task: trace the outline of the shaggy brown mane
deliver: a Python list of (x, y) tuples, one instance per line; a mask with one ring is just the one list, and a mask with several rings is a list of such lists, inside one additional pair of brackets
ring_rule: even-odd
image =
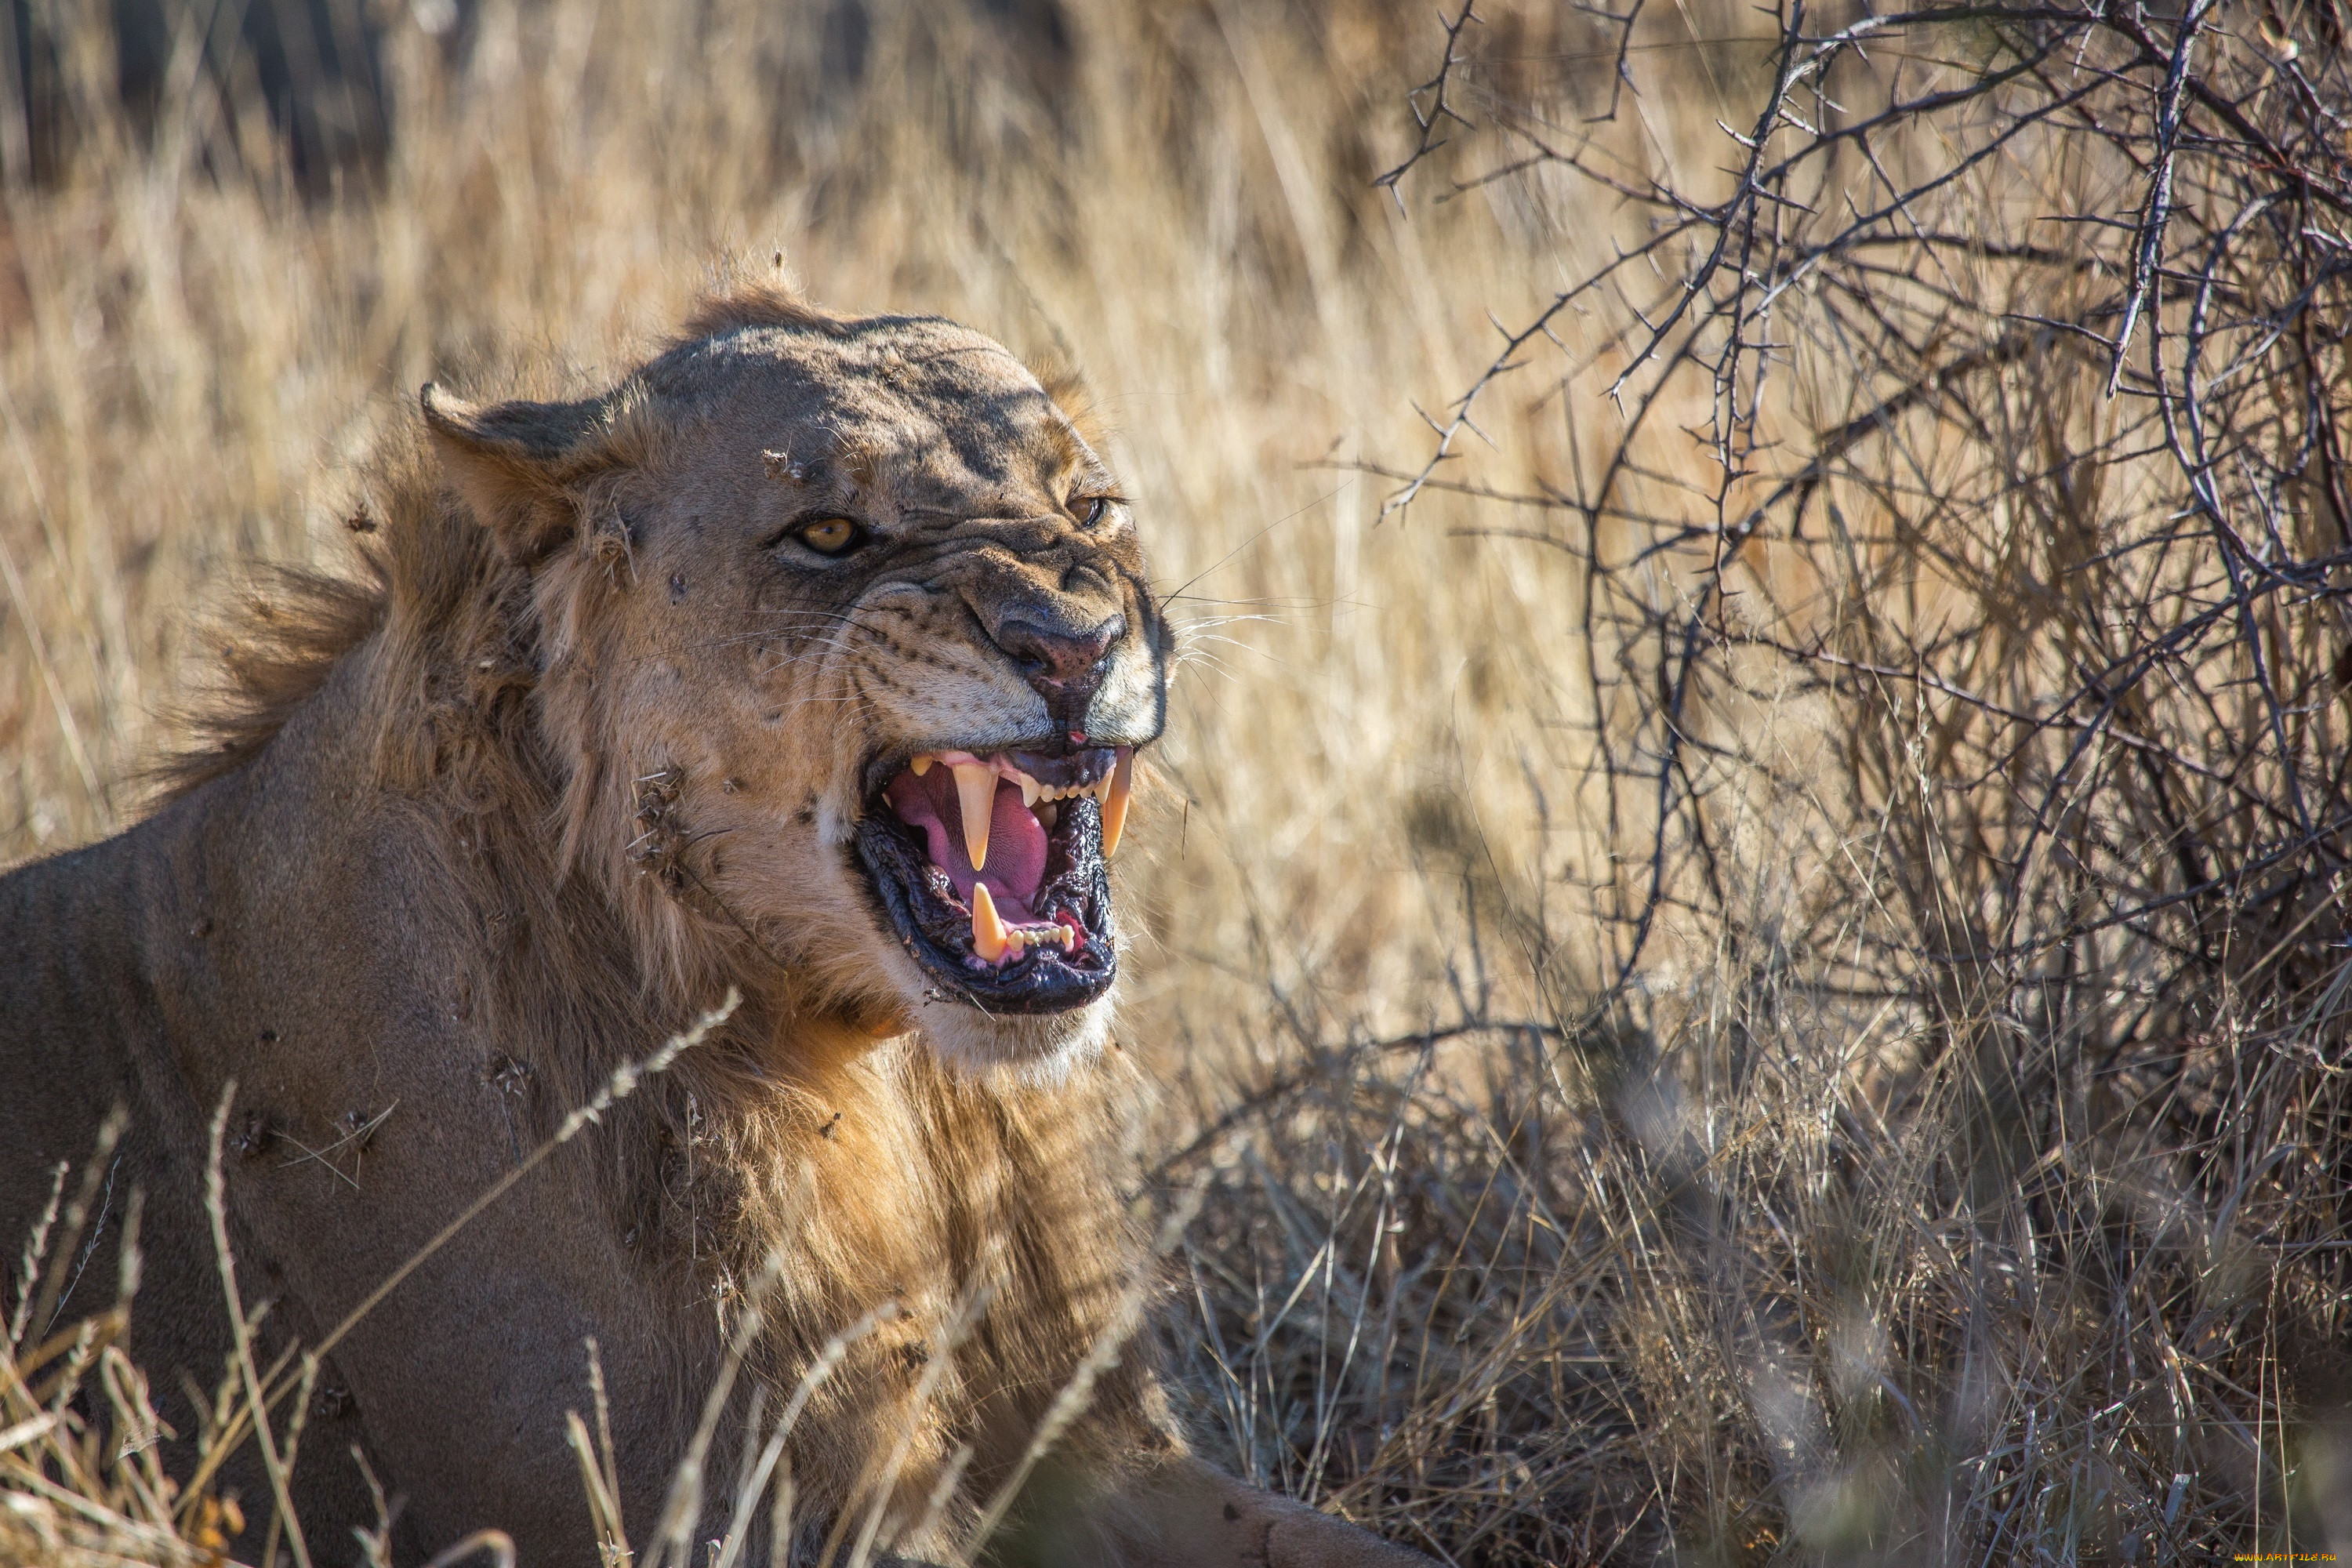
[[(189, 738), (152, 763), (144, 772), (160, 805), (252, 763), (301, 704), (316, 694), (336, 663), (383, 623), (392, 588), (380, 555), (362, 549), (358, 555), (359, 576), (283, 565), (260, 566), (238, 605), (198, 635), (216, 651), (194, 692), (171, 718)], [(378, 525), (362, 510), (350, 525), (372, 531)]]

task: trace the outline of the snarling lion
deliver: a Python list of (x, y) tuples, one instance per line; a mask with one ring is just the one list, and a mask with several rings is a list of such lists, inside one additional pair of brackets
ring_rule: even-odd
[[(295, 1529), (318, 1562), (342, 1562), (392, 1498), (394, 1557), (412, 1563), (480, 1528), (509, 1531), (525, 1563), (594, 1564), (625, 1533), (698, 1563), (731, 1535), (733, 1562), (968, 1561), (984, 1524), (993, 1562), (1328, 1565), (1420, 1561), (1334, 1520), (1226, 1479), (1187, 1455), (1131, 1331), (1150, 1275), (1124, 1194), (1137, 1069), (1108, 1039), (1122, 940), (1106, 867), (1121, 835), (1138, 753), (1161, 731), (1169, 636), (1121, 489), (1064, 404), (996, 342), (932, 317), (843, 318), (756, 287), (709, 303), (669, 346), (599, 396), (477, 407), (425, 389), (423, 439), (375, 467), (354, 520), (364, 574), (276, 578), (226, 652), (226, 692), (152, 816), (128, 833), (0, 880), (0, 1235), (20, 1237), (118, 1106), (130, 1129), (109, 1157), (102, 1223), (144, 1194), (134, 1352), (163, 1400), (184, 1481), (204, 1422), (180, 1388), (214, 1385), (233, 1342), (204, 1194), (210, 1150), (222, 1149), (226, 1237), (245, 1303), (265, 1302), (257, 1361), (321, 1347), (289, 1483)], [(733, 1013), (433, 1251), (426, 1245), (626, 1066), (734, 992)], [(258, 1521), (277, 1494), (259, 1442), (245, 1441), (222, 1479)], [(94, 1235), (71, 1287), (85, 1302), (117, 1288)], [(281, 1448), (297, 1401), (273, 1407)]]

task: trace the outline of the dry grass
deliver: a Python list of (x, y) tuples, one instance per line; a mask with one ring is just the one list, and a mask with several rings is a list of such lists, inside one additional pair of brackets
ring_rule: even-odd
[[(2097, 279), (2128, 275), (2130, 230), (2051, 242), (2050, 215), (2133, 216), (2146, 149), (2027, 141), (1905, 216), (1920, 248), (1784, 290), (1768, 328), (1726, 329), (1820, 218), (1949, 171), (2004, 120), (1915, 115), (1739, 211), (1741, 144), (1780, 80), (1772, 18), (1706, 3), (1628, 25), (1496, 10), (1464, 33), (1436, 157), (1377, 189), (1418, 140), (1402, 92), (1433, 70), (1445, 37), (1420, 7), (1071, 5), (1065, 10), (877, 5), (855, 51), (835, 8), (711, 0), (690, 28), (651, 7), (486, 2), (462, 36), (390, 29), (394, 121), (384, 162), (304, 190), (257, 110), (184, 72), (146, 131), (110, 107), (93, 7), (58, 21), (65, 146), (46, 180), (8, 184), (0, 279), (1, 860), (47, 853), (135, 818), (137, 765), (170, 736), (169, 701), (213, 655), (194, 616), (261, 558), (332, 561), (365, 455), (428, 378), (481, 394), (590, 381), (668, 323), (712, 276), (776, 253), (828, 303), (940, 310), (1088, 373), (1188, 644), (1139, 878), (1148, 921), (1125, 1028), (1173, 1084), (1150, 1187), (1209, 1186), (1177, 1268), (1172, 1352), (1202, 1447), (1243, 1471), (1461, 1563), (2189, 1561), (2253, 1550), (2352, 1550), (2347, 1205), (2340, 841), (2293, 840), (2315, 872), (2285, 917), (2242, 898), (2200, 906), (2192, 947), (2270, 932), (2262, 963), (2176, 963), (2182, 932), (2125, 921), (2072, 932), (2098, 894), (2168, 897), (2183, 834), (2146, 826), (2166, 787), (2123, 765), (2152, 743), (2266, 793), (2339, 755), (2337, 562), (2299, 587), (2272, 636), (2299, 721), (2293, 760), (2189, 736), (2247, 731), (2244, 670), (2208, 667), (2221, 705), (2156, 707), (2084, 777), (2061, 765), (2086, 647), (2140, 606), (2210, 587), (2078, 569), (2178, 510), (2154, 437), (2116, 455), (2147, 405), (2104, 403), (2105, 362), (2011, 353), (1955, 395), (1886, 403), (1993, 345), (2020, 309), (2099, 324)], [(82, 1444), (14, 1390), (0, 1414), (0, 1558), (181, 1548), (135, 1532), (197, 1519), (142, 1498), (135, 1455)], [(1836, 80), (1848, 124), (1897, 96), (1982, 80), (2018, 42), (1980, 21), (1906, 34)], [(1436, 441), (1413, 405), (1442, 409), (1555, 291), (1570, 294), (1482, 398), (1409, 512), (1383, 511)], [(1755, 241), (1631, 385), (1635, 418), (1603, 401), (1723, 231)], [(2073, 781), (2063, 879), (2003, 879), (2053, 780)], [(2218, 27), (2284, 28), (2335, 91), (2334, 16), (2223, 7)], [(2273, 863), (2274, 821), (2189, 808), (2231, 870)], [(2331, 338), (2304, 377), (2326, 426), (2345, 405)], [(90, 1342), (124, 1428), (142, 1430), (129, 1367)], [(1949, 962), (1992, 930), (2030, 960)], [(1994, 252), (2056, 244), (2032, 275)]]

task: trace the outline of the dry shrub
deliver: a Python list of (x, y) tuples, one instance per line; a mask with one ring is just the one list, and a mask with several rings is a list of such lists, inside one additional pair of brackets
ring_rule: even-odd
[[(1212, 1264), (1232, 1429), (1309, 1483), (1443, 1541), (1556, 1562), (1677, 1552), (1727, 1561), (2197, 1561), (2234, 1552), (2352, 1550), (2352, 1284), (2346, 874), (2352, 840), (2352, 493), (2341, 447), (2352, 403), (2352, 65), (2336, 8), (1948, 6), (1874, 16), (1788, 5), (1694, 66), (1672, 25), (1634, 7), (1612, 20), (1620, 79), (1559, 92), (1507, 79), (1519, 51), (1450, 12), (1445, 67), (1415, 97), (1423, 146), (1391, 184), (1447, 200), (1507, 185), (1537, 224), (1582, 223), (1605, 204), (1634, 239), (1505, 323), (1495, 361), (1436, 416), (1426, 460), (1391, 468), (1394, 527), (1438, 494), (1481, 499), (1491, 550), (1573, 559), (1585, 577), (1559, 611), (1583, 636), (1549, 710), (1582, 737), (1586, 766), (1532, 764), (1544, 803), (1607, 846), (1533, 887), (1465, 888), (1562, 1043), (1527, 1030), (1452, 1070), (1344, 1051), (1273, 1106)], [(1681, 97), (1723, 102), (1716, 168), (1676, 157), (1645, 113)], [(1538, 475), (1518, 489), (1482, 471), (1481, 422), (1526, 431), (1534, 406), (1558, 422), (1504, 448)], [(1454, 1016), (1500, 1023), (1473, 985)]]

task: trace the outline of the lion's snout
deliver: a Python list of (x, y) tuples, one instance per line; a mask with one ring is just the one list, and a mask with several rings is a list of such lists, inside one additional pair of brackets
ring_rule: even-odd
[[(966, 586), (962, 595), (993, 647), (1045, 704), (1057, 742), (1084, 746), (1097, 732), (1132, 741), (1150, 738), (1137, 731), (1137, 715), (1128, 712), (1136, 681), (1112, 679), (1121, 663), (1137, 663), (1156, 670), (1156, 662), (1135, 628), (1151, 618), (1149, 603), (1126, 604), (1114, 585), (1115, 577), (1081, 562), (1048, 582), (1046, 571), (1030, 566), (990, 573)], [(1107, 685), (1114, 688), (1109, 702), (1098, 702)]]
[(1110, 648), (1128, 630), (1125, 616), (1116, 613), (1096, 625), (1075, 630), (1029, 616), (1010, 616), (997, 628), (993, 638), (1033, 689), (1045, 700), (1057, 730), (1083, 734), (1088, 708), (1108, 672)]

